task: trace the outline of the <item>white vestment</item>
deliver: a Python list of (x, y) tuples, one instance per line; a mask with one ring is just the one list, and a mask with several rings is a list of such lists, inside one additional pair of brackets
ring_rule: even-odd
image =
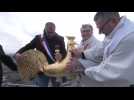
[[(83, 62), (84, 61), (79, 60), (81, 64), (85, 67), (85, 73), (89, 78), (94, 80), (100, 82), (100, 85), (97, 86), (101, 86), (116, 87), (122, 86), (120, 87), (128, 86), (132, 84), (134, 84), (134, 46), (134, 23), (129, 20), (125, 17), (123, 17), (115, 28), (110, 34), (108, 37), (107, 35), (104, 41), (103, 40), (103, 44), (101, 47), (97, 47), (93, 50), (88, 50), (84, 52), (85, 55), (87, 60), (89, 60), (88, 64)], [(90, 65), (90, 62), (95, 62), (97, 56), (100, 56), (103, 55), (103, 61), (99, 64), (94, 65), (91, 63)]]
[[(95, 48), (100, 47), (102, 45), (100, 41), (98, 40), (93, 36), (91, 37), (87, 40), (85, 41), (81, 41), (81, 42), (78, 48), (82, 48), (85, 50), (83, 51), (88, 50), (92, 51), (94, 47)], [(81, 77), (81, 78), (78, 79), (79, 84), (77, 86), (81, 87), (85, 87), (94, 86), (96, 84), (98, 84), (98, 82), (95, 82), (90, 79), (89, 78), (88, 76), (81, 74), (80, 73)], [(91, 60), (90, 64), (94, 65), (93, 66), (98, 64), (102, 61), (102, 57), (99, 57), (101, 58), (97, 58), (99, 59), (94, 62), (92, 61)], [(83, 63), (88, 64), (89, 62), (89, 60), (86, 60), (78, 59), (81, 60)]]

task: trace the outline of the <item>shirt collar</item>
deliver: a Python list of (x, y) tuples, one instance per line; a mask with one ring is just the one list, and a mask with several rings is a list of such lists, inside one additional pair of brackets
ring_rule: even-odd
[(123, 26), (126, 19), (126, 16), (123, 16), (120, 21), (117, 25), (113, 30), (106, 38), (112, 39), (115, 34), (116, 34), (117, 30), (121, 28)]

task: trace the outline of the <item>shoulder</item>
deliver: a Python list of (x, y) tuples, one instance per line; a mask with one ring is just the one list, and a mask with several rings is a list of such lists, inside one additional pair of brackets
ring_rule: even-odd
[(134, 49), (134, 45), (133, 47), (134, 43), (134, 33), (131, 33), (128, 35), (123, 39), (122, 39), (117, 47), (117, 50), (123, 51), (121, 50), (126, 51), (129, 53), (128, 51), (133, 51)]
[(56, 39), (60, 40), (64, 40), (64, 37), (56, 33)]
[(39, 34), (34, 37), (35, 38), (41, 38), (41, 34)]
[(134, 32), (129, 34), (123, 39), (122, 38), (121, 44), (127, 44), (133, 46), (130, 44), (134, 44)]
[(37, 40), (41, 39), (41, 34), (37, 35), (33, 38), (33, 40)]
[(38, 35), (34, 36), (34, 38), (29, 42), (33, 44), (39, 41), (40, 39), (41, 41), (41, 35)]
[(100, 43), (102, 41), (98, 40), (95, 36), (92, 36), (92, 41), (97, 42), (95, 43)]
[(92, 36), (91, 39), (91, 41), (89, 41), (91, 46), (92, 47), (101, 45), (101, 41), (99, 41), (96, 37)]

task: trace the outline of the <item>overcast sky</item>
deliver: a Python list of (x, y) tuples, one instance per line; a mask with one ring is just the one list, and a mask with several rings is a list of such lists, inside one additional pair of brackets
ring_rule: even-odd
[[(16, 51), (27, 43), (31, 41), (36, 34), (42, 34), (42, 32), (44, 28), (46, 22), (50, 21), (55, 23), (56, 25), (56, 32), (65, 37), (66, 36), (71, 34), (72, 35), (76, 36), (76, 41), (79, 43), (81, 39), (80, 30), (81, 25), (89, 23), (93, 25), (94, 31), (94, 36), (98, 39), (102, 41), (104, 37), (103, 35), (99, 35), (98, 32), (98, 31), (94, 22), (93, 19), (95, 12), (0, 12), (0, 44), (2, 44), (4, 48), (4, 50), (8, 53), (15, 53)], [(126, 16), (133, 21), (134, 21), (134, 12), (121, 12), (120, 14)], [(65, 40), (66, 42), (66, 37)]]

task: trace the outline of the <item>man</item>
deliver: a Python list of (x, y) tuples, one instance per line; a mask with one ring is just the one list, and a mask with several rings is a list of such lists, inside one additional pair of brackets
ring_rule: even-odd
[[(80, 29), (82, 40), (79, 46), (78, 45), (78, 49), (82, 51), (83, 52), (86, 50), (94, 48), (102, 44), (101, 43), (101, 42), (94, 37), (93, 34), (93, 29), (92, 25), (88, 24), (83, 24), (81, 28)], [(80, 77), (78, 80), (78, 85), (76, 86), (82, 87), (86, 87), (91, 86), (91, 82), (87, 76), (81, 73), (80, 74), (79, 73)], [(85, 62), (88, 62), (88, 60), (85, 60)]]
[[(78, 50), (74, 50), (72, 51), (74, 58), (71, 58), (74, 60), (69, 63), (68, 64), (68, 68), (70, 71), (72, 67), (77, 65), (79, 64), (85, 68), (84, 72), (89, 78), (97, 81), (100, 82), (101, 86), (125, 86), (127, 87), (134, 83), (134, 58), (134, 45), (133, 47), (134, 41), (134, 23), (132, 22), (124, 16), (122, 17), (121, 18), (118, 12), (97, 12), (94, 18), (94, 20), (100, 33), (106, 34), (105, 35), (105, 39), (104, 39), (102, 47), (97, 47), (93, 49), (95, 50), (89, 50), (82, 52), (81, 52)], [(102, 55), (104, 57), (103, 58), (101, 62), (96, 64), (91, 64), (97, 61), (98, 60), (94, 59)], [(86, 64), (80, 60), (79, 61), (76, 59), (81, 58), (89, 60), (88, 64)]]
[(0, 88), (2, 84), (3, 71), (2, 70), (2, 63), (3, 63), (11, 69), (11, 70), (16, 71), (17, 71), (17, 67), (15, 63), (13, 61), (10, 56), (6, 55), (1, 45), (0, 46)]
[(81, 28), (80, 28), (82, 40), (79, 46), (79, 48), (80, 48), (84, 50), (88, 49), (92, 47), (96, 46), (100, 44), (100, 40), (99, 42), (93, 35), (93, 27), (89, 24), (83, 24)]
[[(16, 53), (16, 59), (20, 59), (18, 58), (22, 55), (20, 54), (24, 52), (27, 50), (31, 49), (35, 49), (35, 48), (40, 51), (44, 53), (44, 54), (47, 58), (49, 64), (51, 64), (55, 62), (56, 60), (60, 60), (60, 61), (66, 56), (66, 52), (64, 38), (56, 33), (55, 31), (56, 27), (54, 23), (52, 22), (47, 22), (45, 26), (43, 35), (38, 35), (28, 44), (21, 49)], [(42, 73), (41, 72), (38, 76), (38, 77), (33, 80), (33, 84), (38, 86), (41, 87), (48, 87), (49, 79), (51, 79), (52, 83), (52, 85), (55, 87), (57, 87), (61, 84), (57, 82), (56, 83), (56, 78), (54, 77), (49, 77), (45, 75)], [(55, 50), (58, 49), (60, 50), (60, 53), (56, 54), (55, 55)]]

